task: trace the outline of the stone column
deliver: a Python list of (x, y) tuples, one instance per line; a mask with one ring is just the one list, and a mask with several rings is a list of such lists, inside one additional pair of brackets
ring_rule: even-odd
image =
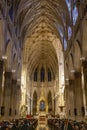
[(17, 88), (17, 80), (16, 79), (12, 79), (12, 87), (11, 100), (11, 116), (14, 117), (15, 117), (16, 113), (16, 107), (17, 103), (16, 105), (17, 100), (16, 102), (17, 98), (16, 100)]
[(2, 101), (3, 92), (2, 89), (3, 75), (3, 69), (4, 63), (1, 59), (0, 61), (0, 115), (1, 113)]
[(74, 84), (74, 80), (69, 80), (69, 104), (70, 104), (69, 117), (72, 119), (74, 119), (74, 104), (75, 100), (74, 93), (75, 88)]
[(5, 76), (4, 74), (5, 78), (4, 85), (4, 97), (3, 101), (4, 111), (4, 116), (7, 120), (10, 114), (11, 98), (12, 84), (12, 72), (5, 72)]
[(20, 115), (20, 110), (19, 112), (20, 108), (21, 98), (21, 87), (18, 83), (17, 85), (16, 96), (16, 109), (15, 107), (16, 113), (16, 117), (19, 117)]
[(66, 102), (65, 105), (66, 103), (66, 112), (67, 118), (75, 119), (74, 118), (74, 99), (75, 101), (74, 96), (74, 80), (72, 79), (71, 78), (65, 86), (65, 92), (66, 100), (65, 98)]
[(82, 86), (83, 84), (84, 94), (85, 105), (84, 103), (85, 107), (85, 108), (87, 112), (87, 61), (83, 61), (82, 63), (83, 67), (83, 80), (82, 78), (83, 82)]
[(82, 83), (81, 76), (82, 76), (81, 72), (75, 72), (75, 76), (74, 74), (75, 78), (75, 94), (74, 92), (75, 96), (75, 105), (74, 112), (76, 119), (77, 120), (81, 120), (82, 118), (82, 114), (83, 100), (83, 96), (82, 87)]
[(69, 94), (69, 84), (68, 82), (65, 86), (65, 103), (66, 109), (65, 107), (66, 111), (66, 118), (68, 118), (69, 114), (70, 105)]

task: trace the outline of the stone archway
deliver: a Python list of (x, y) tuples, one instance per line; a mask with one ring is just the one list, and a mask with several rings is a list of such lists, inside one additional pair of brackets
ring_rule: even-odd
[[(44, 95), (42, 93), (41, 96), (38, 101), (37, 104), (37, 111), (40, 115), (44, 113), (45, 114), (49, 113), (48, 112), (48, 104), (46, 99)], [(39, 108), (43, 107), (42, 108), (42, 109)]]

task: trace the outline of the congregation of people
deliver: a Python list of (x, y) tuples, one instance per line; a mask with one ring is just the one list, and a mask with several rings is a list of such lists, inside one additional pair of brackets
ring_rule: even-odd
[[(72, 119), (66, 119), (52, 118), (48, 119), (50, 118), (47, 119), (47, 124), (49, 128), (49, 130), (87, 130), (87, 122), (81, 121), (80, 122), (71, 120)], [(38, 119), (37, 119), (31, 118), (33, 119), (18, 119), (7, 121), (0, 121), (0, 130), (36, 130), (36, 129), (38, 125)]]
[(74, 121), (70, 119), (71, 120), (67, 119), (57, 119), (53, 118), (55, 119), (48, 119), (48, 126), (49, 126), (51, 130), (87, 130), (87, 123), (83, 121), (77, 122), (78, 121)]
[(0, 130), (35, 130), (36, 127), (38, 123), (38, 120), (36, 119), (15, 119), (17, 120), (4, 121), (0, 121)]

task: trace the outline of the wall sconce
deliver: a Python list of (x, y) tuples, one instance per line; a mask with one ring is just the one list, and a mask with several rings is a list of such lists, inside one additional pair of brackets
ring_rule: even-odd
[(80, 59), (81, 61), (85, 61), (85, 57), (81, 57)]
[(7, 56), (3, 55), (2, 58), (3, 60), (7, 60)]
[(12, 73), (15, 73), (17, 71), (14, 69), (12, 69)]
[(72, 70), (69, 72), (74, 73), (75, 73), (75, 70)]
[(69, 79), (67, 78), (64, 80), (69, 81)]
[(20, 80), (22, 79), (17, 79), (18, 82), (22, 81)]

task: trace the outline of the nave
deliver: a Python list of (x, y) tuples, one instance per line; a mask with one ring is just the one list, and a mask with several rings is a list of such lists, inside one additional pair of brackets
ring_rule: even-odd
[[(52, 118), (55, 117), (62, 119), (69, 119), (73, 121), (80, 122), (87, 122), (87, 0), (0, 0), (0, 121), (8, 120), (12, 120), (12, 124), (15, 122), (11, 119), (19, 119), (30, 118), (35, 116), (39, 116), (43, 113), (46, 115), (50, 115)], [(55, 120), (52, 121), (54, 122), (53, 126), (56, 126)], [(39, 118), (38, 123), (39, 125)]]
[(36, 118), (28, 119), (23, 119), (25, 118), (10, 120), (11, 121), (7, 121), (3, 120), (5, 121), (0, 121), (0, 130), (87, 130), (87, 122), (82, 122), (84, 121), (77, 122), (76, 120), (66, 119), (53, 118), (53, 117), (49, 119), (45, 117), (43, 117), (43, 120), (35, 119)]

